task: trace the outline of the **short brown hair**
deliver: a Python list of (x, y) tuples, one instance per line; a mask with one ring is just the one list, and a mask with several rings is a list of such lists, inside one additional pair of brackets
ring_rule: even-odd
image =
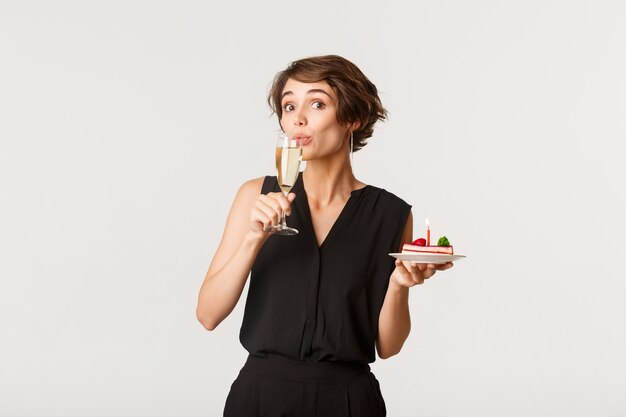
[(282, 116), (281, 96), (285, 85), (290, 78), (300, 82), (312, 83), (325, 81), (334, 91), (338, 100), (336, 113), (337, 121), (341, 124), (358, 122), (359, 126), (353, 133), (354, 140), (353, 151), (357, 151), (367, 144), (367, 139), (372, 136), (375, 123), (379, 120), (386, 120), (387, 112), (383, 107), (376, 87), (361, 71), (356, 65), (344, 58), (336, 55), (328, 55), (305, 58), (292, 62), (287, 68), (276, 75), (268, 96), (268, 102), (273, 112), (277, 114), (280, 123)]

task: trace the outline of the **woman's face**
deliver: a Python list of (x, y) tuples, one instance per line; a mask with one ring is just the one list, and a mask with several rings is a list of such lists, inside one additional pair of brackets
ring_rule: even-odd
[(283, 113), (280, 122), (282, 129), (291, 136), (303, 139), (303, 160), (309, 160), (323, 158), (338, 152), (345, 145), (348, 132), (348, 126), (342, 126), (337, 122), (336, 113), (337, 98), (331, 87), (325, 82), (305, 83), (290, 79), (286, 83), (283, 90), (281, 104)]

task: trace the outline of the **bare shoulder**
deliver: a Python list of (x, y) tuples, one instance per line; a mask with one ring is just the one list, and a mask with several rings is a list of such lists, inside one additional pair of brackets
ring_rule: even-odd
[(248, 193), (255, 193), (257, 194), (261, 192), (262, 186), (265, 179), (265, 177), (261, 177), (257, 178), (251, 179), (243, 183), (240, 188), (239, 191), (247, 194)]
[(237, 193), (236, 201), (247, 202), (254, 201), (258, 196), (261, 192), (263, 184), (265, 177), (261, 177), (252, 179), (245, 182), (241, 185)]
[(249, 229), (249, 223), (250, 211), (253, 207), (262, 189), (264, 177), (260, 177), (245, 182), (241, 185), (233, 202), (227, 218), (222, 238), (209, 268), (207, 276), (211, 273), (220, 269), (232, 257), (243, 240), (246, 233)]
[(230, 212), (229, 219), (233, 217), (243, 218), (247, 218), (250, 211), (261, 193), (263, 184), (265, 177), (261, 177), (252, 179), (245, 182), (241, 185), (233, 202)]

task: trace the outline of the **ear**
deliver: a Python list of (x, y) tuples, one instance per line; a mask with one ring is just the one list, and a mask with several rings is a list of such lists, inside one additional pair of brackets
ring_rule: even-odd
[(361, 125), (360, 121), (355, 121), (348, 124), (348, 126), (349, 130), (353, 132), (357, 130), (361, 127)]

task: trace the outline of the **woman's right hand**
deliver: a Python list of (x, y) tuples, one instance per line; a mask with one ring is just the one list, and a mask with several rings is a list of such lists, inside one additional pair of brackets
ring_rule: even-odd
[(255, 203), (251, 211), (250, 220), (250, 229), (254, 232), (259, 234), (265, 237), (271, 235), (270, 227), (277, 225), (280, 220), (281, 212), (284, 211), (286, 216), (291, 215), (291, 204), (294, 200), (296, 196), (294, 193), (290, 193), (286, 198), (282, 192), (275, 192), (266, 194), (260, 194)]
[(263, 230), (277, 223), (283, 208), (290, 214), (291, 204), (295, 197), (295, 193), (286, 198), (280, 193), (272, 193), (268, 195), (261, 195), (265, 177), (260, 177), (246, 182), (240, 187), (229, 212), (221, 241), (211, 262), (199, 292), (196, 313), (198, 320), (209, 330), (213, 330), (231, 313), (240, 297), (258, 254), (271, 233)]

